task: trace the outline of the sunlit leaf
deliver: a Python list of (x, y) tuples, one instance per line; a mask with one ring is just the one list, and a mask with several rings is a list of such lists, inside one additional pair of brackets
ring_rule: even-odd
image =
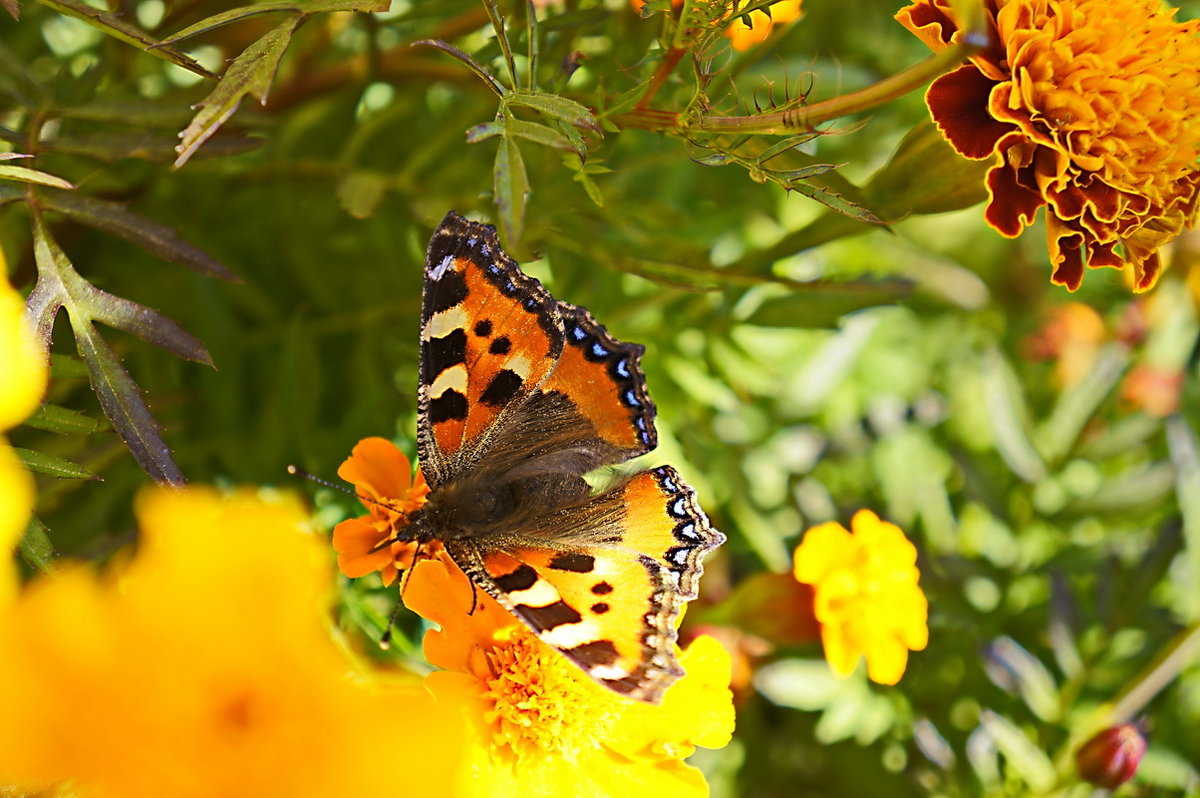
[(37, 170), (24, 167), (0, 164), (0, 180), (6, 180), (54, 187), (62, 189), (74, 189), (74, 185), (68, 181), (54, 175)]
[(599, 133), (600, 129), (595, 117), (589, 109), (579, 103), (557, 95), (524, 91), (513, 91), (505, 97), (507, 105), (529, 107), (572, 126), (589, 129)]
[(170, 46), (166, 46), (137, 26), (120, 16), (96, 8), (80, 0), (37, 0), (41, 3), (63, 14), (74, 17), (100, 30), (109, 36), (138, 48), (158, 58), (181, 67), (205, 78), (216, 77), (192, 58)]
[(74, 435), (87, 435), (106, 428), (105, 423), (80, 411), (49, 403), (42, 403), (34, 414), (23, 422), (25, 426), (61, 434)]
[(14, 447), (17, 456), (21, 463), (31, 471), (53, 477), (65, 479), (75, 479), (100, 481), (99, 477), (89, 470), (57, 455)]
[(295, 31), (304, 20), (304, 16), (294, 16), (276, 27), (255, 42), (236, 58), (222, 77), (214, 90), (198, 105), (199, 111), (182, 134), (175, 166), (182, 166), (202, 144), (220, 128), (236, 110), (244, 97), (249, 94), (265, 103), (277, 69)]

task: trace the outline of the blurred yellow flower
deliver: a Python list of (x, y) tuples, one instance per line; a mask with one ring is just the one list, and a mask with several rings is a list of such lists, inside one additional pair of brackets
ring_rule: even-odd
[[(14, 426), (35, 410), (46, 388), (47, 376), (46, 362), (24, 317), (24, 303), (19, 294), (0, 277), (0, 397), (0, 433)], [(0, 603), (12, 593), (14, 582), (9, 553), (15, 545), (28, 522), (34, 499), (34, 485), (32, 477), (20, 464), (4, 437), (0, 434), (0, 559)]]
[(602, 798), (606, 796), (703, 796), (709, 793), (703, 774), (683, 761), (698, 746), (718, 748), (729, 743), (734, 723), (728, 654), (713, 638), (698, 637), (680, 657), (687, 674), (668, 690), (661, 706), (635, 701), (603, 688), (535, 636), (488, 596), (477, 592), (460, 570), (440, 559), (421, 560), (413, 570), (404, 593), (405, 605), (442, 627), (426, 634), (424, 648), (430, 662), (445, 669), (428, 675), (427, 684), (443, 706), (463, 708), (473, 722), (458, 786), (459, 794), (486, 798)]
[(799, 19), (802, 14), (802, 0), (781, 0), (770, 6), (770, 13), (759, 9), (749, 13), (750, 25), (746, 23), (745, 16), (736, 16), (724, 34), (730, 39), (733, 49), (743, 52), (766, 40), (776, 24), (785, 24)]
[(388, 681), (359, 670), (331, 637), (327, 617), (333, 582), (326, 552), (304, 529), (305, 515), (294, 502), (267, 502), (245, 492), (224, 498), (209, 490), (144, 493), (137, 507), (142, 542), (133, 560), (101, 576), (82, 566), (34, 580), (0, 616), (0, 783), (28, 787), (70, 780), (76, 793), (87, 798), (170, 798), (439, 795), (456, 766), (463, 722), (438, 708), (415, 680)]
[(837, 523), (824, 523), (808, 530), (794, 555), (794, 576), (799, 582), (812, 585), (815, 592), (815, 615), (821, 626), (821, 635), (827, 661), (838, 676), (847, 676), (855, 670), (861, 657), (866, 658), (869, 678), (881, 684), (896, 684), (906, 668), (909, 650), (923, 650), (928, 642), (928, 602), (918, 583), (915, 548), (897, 526), (880, 520), (874, 513), (862, 509), (851, 519), (853, 534)]
[(339, 477), (355, 485), (357, 494), (368, 509), (368, 515), (340, 522), (333, 531), (333, 546), (338, 555), (338, 568), (348, 578), (357, 578), (379, 570), (386, 586), (392, 584), (400, 572), (410, 567), (417, 543), (411, 542), (386, 543), (398, 528), (406, 525), (408, 516), (425, 502), (429, 489), (419, 469), (414, 477), (409, 459), (390, 441), (377, 437), (360, 440), (338, 470)]
[[(1135, 291), (1151, 288), (1162, 270), (1158, 249), (1197, 222), (1200, 182), (1200, 21), (1175, 22), (1173, 10), (1157, 0), (985, 0), (991, 43), (961, 67), (935, 80), (925, 97), (935, 122), (952, 146), (966, 158), (994, 160), (986, 181), (990, 197), (985, 213), (988, 223), (1004, 236), (1015, 237), (1032, 223), (1039, 208), (1046, 206), (1046, 228), (1054, 282), (1075, 291), (1087, 267), (1131, 268)], [(934, 50), (942, 50), (962, 37), (952, 14), (953, 0), (919, 0), (896, 13), (898, 21)]]

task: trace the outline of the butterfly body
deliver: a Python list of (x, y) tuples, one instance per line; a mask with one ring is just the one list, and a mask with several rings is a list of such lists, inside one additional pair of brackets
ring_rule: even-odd
[(583, 308), (559, 302), (502, 251), (492, 227), (466, 220), (451, 212), (434, 232), (427, 255), (422, 319), (418, 435), (419, 461), (431, 491), (425, 505), (411, 515), (402, 539), (441, 543), (449, 556), (473, 582), (599, 683), (633, 698), (653, 702), (683, 673), (675, 659), (676, 622), (684, 602), (695, 597), (703, 555), (724, 541), (699, 508), (692, 492), (667, 465), (627, 475), (597, 490), (584, 476), (648, 452), (656, 446), (655, 408), (646, 391), (640, 364), (643, 346), (618, 341)]

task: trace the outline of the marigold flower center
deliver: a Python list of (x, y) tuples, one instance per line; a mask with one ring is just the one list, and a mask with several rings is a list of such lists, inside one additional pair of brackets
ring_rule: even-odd
[(510, 639), (485, 651), (490, 673), (484, 677), (484, 718), (491, 731), (494, 749), (534, 763), (549, 752), (575, 762), (599, 747), (618, 718), (605, 702), (596, 702), (591, 692), (601, 689), (559, 655), (523, 629), (514, 629), (507, 635)]

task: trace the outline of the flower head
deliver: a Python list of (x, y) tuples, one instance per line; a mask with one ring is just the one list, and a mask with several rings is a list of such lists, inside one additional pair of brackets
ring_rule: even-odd
[(1111, 790), (1130, 780), (1135, 774), (1146, 749), (1146, 742), (1138, 728), (1133, 724), (1126, 723), (1103, 730), (1081, 746), (1076, 753), (1076, 764), (1080, 776), (1092, 784)]
[(862, 509), (851, 519), (853, 534), (837, 523), (825, 523), (807, 531), (794, 556), (794, 574), (797, 581), (814, 586), (815, 611), (827, 660), (837, 675), (846, 676), (854, 671), (861, 656), (866, 658), (869, 678), (883, 684), (897, 684), (905, 669), (909, 650), (922, 650), (928, 642), (927, 600), (918, 583), (915, 548), (897, 526), (880, 520), (874, 513)]
[[(45, 390), (47, 379), (46, 362), (25, 319), (23, 303), (19, 294), (0, 277), (0, 376), (0, 432), (16, 425), (36, 408)], [(13, 583), (8, 554), (27, 524), (34, 498), (33, 480), (20, 464), (4, 438), (0, 435), (0, 557), (4, 558), (0, 570), (0, 600), (12, 592)]]
[(728, 743), (733, 725), (728, 654), (711, 638), (698, 638), (680, 658), (688, 674), (668, 690), (661, 705), (649, 705), (619, 695), (595, 683), (561, 655), (544, 644), (490, 597), (477, 591), (459, 570), (442, 559), (423, 559), (415, 567), (404, 592), (404, 604), (441, 627), (426, 634), (424, 646), (428, 661), (444, 669), (430, 674), (427, 683), (441, 704), (463, 709), (471, 719), (474, 733), (469, 736), (459, 787), (463, 795), (498, 796), (554, 796), (707, 795), (707, 788), (700, 772), (682, 762), (698, 745), (717, 749)]
[[(748, 15), (736, 16), (725, 32), (734, 50), (745, 51), (766, 40), (776, 24), (785, 24), (800, 19), (802, 0), (781, 0), (770, 7), (770, 13), (763, 10), (754, 10)], [(749, 15), (749, 25), (745, 17)]]
[(383, 438), (373, 437), (360, 441), (338, 471), (339, 477), (355, 485), (357, 493), (369, 511), (367, 515), (341, 522), (334, 529), (333, 544), (338, 556), (338, 567), (346, 577), (355, 578), (377, 571), (381, 572), (385, 586), (393, 583), (400, 572), (411, 566), (416, 546), (414, 542), (386, 542), (394, 536), (397, 529), (407, 524), (408, 516), (424, 503), (430, 490), (419, 470), (414, 478), (409, 460), (395, 445)]
[[(969, 158), (996, 160), (986, 179), (990, 197), (985, 214), (988, 224), (1008, 238), (1019, 235), (1044, 205), (1053, 282), (1074, 291), (1081, 283), (1085, 267), (1131, 267), (1136, 291), (1151, 288), (1161, 271), (1158, 249), (1197, 221), (1200, 178), (1200, 21), (1176, 22), (1159, 0), (985, 0), (991, 32), (991, 43), (965, 65), (933, 82), (925, 98), (936, 123), (956, 151)], [(952, 0), (920, 0), (900, 10), (896, 18), (934, 50), (945, 48), (961, 36), (950, 11)]]
[(104, 578), (81, 566), (35, 579), (0, 619), (0, 783), (36, 784), (71, 779), (88, 798), (121, 798), (437, 794), (455, 768), (461, 727), (413, 681), (390, 683), (357, 668), (330, 636), (327, 620), (332, 584), (326, 552), (304, 528), (304, 513), (292, 502), (268, 502), (246, 493), (223, 498), (208, 490), (145, 493), (137, 507), (142, 536), (137, 556)]

